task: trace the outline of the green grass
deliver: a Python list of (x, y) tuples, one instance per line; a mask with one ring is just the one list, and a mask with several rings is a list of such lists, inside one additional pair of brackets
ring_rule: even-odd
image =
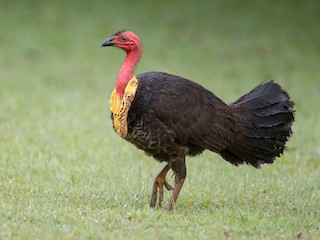
[[(320, 166), (320, 114), (319, 110), (320, 82), (320, 42), (319, 13), (320, 5), (318, 1), (205, 1), (201, 2), (169, 1), (47, 1), (26, 2), (1, 0), (0, 9), (0, 239), (254, 239), (296, 239), (301, 232), (300, 238), (320, 239)], [(112, 129), (109, 117), (108, 100), (125, 53), (115, 49), (101, 49), (100, 44), (107, 37), (125, 27), (140, 33), (144, 46), (144, 56), (136, 71), (141, 72), (153, 70), (166, 71), (192, 79), (210, 89), (227, 102), (234, 100), (261, 82), (274, 79), (287, 89), (296, 103), (296, 121), (293, 128), (294, 134), (284, 155), (273, 164), (257, 170), (247, 166), (233, 167), (218, 156), (208, 152), (198, 157), (187, 159), (188, 176), (172, 215), (163, 209), (149, 209), (149, 203), (153, 178), (162, 166), (118, 137)], [(166, 192), (166, 203), (170, 195)]]

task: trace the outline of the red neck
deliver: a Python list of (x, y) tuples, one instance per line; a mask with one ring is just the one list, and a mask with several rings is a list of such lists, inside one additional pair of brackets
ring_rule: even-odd
[(131, 51), (127, 53), (125, 60), (118, 74), (117, 80), (116, 83), (116, 91), (118, 95), (122, 98), (123, 94), (124, 94), (124, 90), (130, 80), (132, 79), (134, 72), (136, 66), (139, 61), (142, 54), (142, 50), (141, 48), (137, 48), (137, 49)]

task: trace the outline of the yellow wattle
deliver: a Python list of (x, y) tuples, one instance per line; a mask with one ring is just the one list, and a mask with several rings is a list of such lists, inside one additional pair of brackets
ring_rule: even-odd
[(131, 104), (134, 99), (138, 85), (138, 81), (136, 77), (134, 76), (128, 83), (126, 87), (125, 88), (124, 93), (122, 99), (121, 96), (116, 92), (116, 88), (115, 87), (113, 91), (110, 98), (110, 109), (113, 115), (113, 121), (114, 127), (116, 131), (122, 138), (126, 137), (128, 132), (127, 119), (128, 112), (130, 108)]

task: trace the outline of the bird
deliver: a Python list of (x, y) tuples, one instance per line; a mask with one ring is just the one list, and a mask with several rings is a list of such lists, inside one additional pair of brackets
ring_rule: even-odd
[[(213, 93), (197, 83), (182, 77), (163, 72), (152, 71), (134, 75), (135, 69), (142, 55), (142, 44), (138, 35), (128, 30), (121, 30), (104, 40), (101, 47), (114, 46), (125, 51), (126, 56), (118, 74), (115, 85), (110, 98), (110, 110), (114, 130), (118, 135), (158, 161), (167, 163), (164, 167), (156, 176), (153, 182), (150, 207), (162, 206), (165, 188), (172, 193), (167, 206), (167, 212), (172, 211), (187, 175), (186, 162), (186, 157), (199, 155), (206, 150), (219, 154), (224, 160), (236, 166), (246, 164), (259, 168), (263, 164), (271, 164), (283, 153), (287, 140), (292, 136), (292, 126), (295, 116), (294, 103), (287, 92), (277, 83), (272, 80), (257, 86), (249, 92), (230, 104), (225, 103)], [(168, 170), (172, 170), (174, 177), (174, 186), (170, 185), (166, 177)]]

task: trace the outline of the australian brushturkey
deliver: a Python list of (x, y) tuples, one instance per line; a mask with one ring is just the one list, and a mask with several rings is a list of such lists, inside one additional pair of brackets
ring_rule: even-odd
[[(184, 78), (161, 72), (148, 72), (134, 76), (134, 70), (142, 54), (142, 46), (139, 37), (131, 31), (120, 31), (103, 42), (102, 46), (113, 46), (123, 49), (126, 53), (126, 58), (120, 70), (110, 101), (111, 114), (115, 131), (123, 138), (160, 162), (164, 161), (167, 163), (160, 173), (155, 177), (150, 206), (155, 207), (159, 193), (159, 207), (163, 199), (164, 186), (169, 190), (174, 190), (166, 210), (171, 211), (186, 178), (186, 170), (185, 157), (198, 155), (207, 149), (220, 155), (227, 161), (235, 165), (246, 163), (257, 168), (264, 163), (273, 163), (276, 157), (283, 153), (285, 144), (292, 132), (291, 127), (294, 120), (294, 105), (286, 91), (282, 89), (280, 85), (271, 81), (258, 86), (248, 93), (229, 105), (226, 104), (211, 92), (200, 85)], [(166, 174), (171, 168), (175, 176), (174, 188), (166, 180)]]

